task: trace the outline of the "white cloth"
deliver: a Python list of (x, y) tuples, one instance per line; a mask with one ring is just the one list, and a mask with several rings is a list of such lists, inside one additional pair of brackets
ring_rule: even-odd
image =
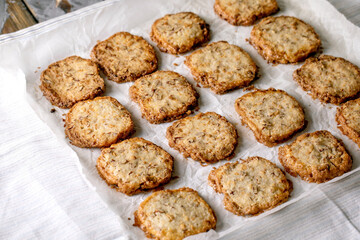
[[(29, 106), (24, 96), (25, 92), (24, 74), (17, 67), (19, 63), (7, 61), (12, 56), (1, 56), (0, 63), (0, 211), (0, 239), (130, 239), (127, 227), (118, 216), (106, 206), (95, 191), (84, 180), (78, 170), (78, 158), (76, 154), (60, 142), (46, 124), (41, 121)], [(250, 219), (239, 229), (221, 239), (306, 239), (312, 238), (321, 239), (360, 239), (360, 201), (359, 197), (360, 189), (359, 171), (338, 182), (322, 186), (312, 191), (309, 195), (277, 212), (255, 221)], [(12, 45), (6, 43), (18, 41), (26, 47), (26, 38), (35, 38), (40, 25), (19, 32), (0, 37), (0, 48)], [(67, 22), (66, 16), (43, 23), (48, 28), (54, 28), (60, 21)], [(95, 5), (79, 11), (81, 12), (92, 10), (101, 5)], [(14, 53), (19, 50), (14, 47)], [(22, 67), (27, 64), (22, 62)], [(6, 71), (2, 69), (6, 65)], [(100, 4), (111, 4), (108, 2)]]

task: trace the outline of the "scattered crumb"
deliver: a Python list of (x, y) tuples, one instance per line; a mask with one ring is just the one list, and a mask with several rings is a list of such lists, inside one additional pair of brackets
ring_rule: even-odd
[(52, 113), (56, 112), (57, 111), (53, 108), (49, 111)]
[(198, 106), (196, 106), (194, 110), (197, 111), (199, 111), (200, 107)]
[(37, 70), (33, 72), (35, 73), (39, 72), (37, 71)]
[(37, 67), (37, 69), (41, 69), (41, 67)]
[(128, 220), (131, 221), (131, 218), (129, 216)]
[(180, 66), (176, 63), (172, 64), (175, 66)]
[(201, 87), (198, 82), (196, 85), (196, 87), (200, 87), (199, 88)]
[(256, 89), (254, 86), (255, 85), (251, 85), (242, 89), (244, 90), (242, 91), (252, 91)]

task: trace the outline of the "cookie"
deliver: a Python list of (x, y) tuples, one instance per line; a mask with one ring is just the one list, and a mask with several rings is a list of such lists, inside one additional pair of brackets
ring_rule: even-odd
[(76, 103), (83, 100), (92, 99), (97, 96), (102, 94), (105, 90), (104, 80), (100, 77), (97, 65), (89, 59), (84, 59), (78, 56), (71, 56), (51, 64), (47, 69), (43, 71), (40, 78), (41, 82), (40, 88), (44, 95), (51, 103), (51, 104), (61, 108), (70, 108)]
[(310, 25), (297, 18), (288, 16), (281, 16), (277, 17), (267, 17), (254, 26), (251, 32), (249, 41), (262, 57), (269, 62), (279, 64), (296, 63), (304, 60), (311, 54), (317, 52), (321, 45), (321, 41), (318, 35)]
[(248, 215), (256, 215), (265, 211), (273, 208), (287, 201), (292, 190), (292, 185), (280, 168), (268, 160), (261, 157), (250, 157), (242, 162), (228, 163), (218, 168), (211, 171), (208, 178), (209, 185), (213, 187), (216, 192), (224, 194), (224, 199), (223, 201), (225, 209), (237, 215), (243, 216)]
[(360, 98), (357, 98), (359, 99), (349, 101), (343, 104), (338, 108), (337, 109), (336, 116), (336, 120), (339, 125), (338, 126), (342, 133), (347, 136), (360, 146)]
[(180, 240), (189, 236), (208, 231), (211, 229), (215, 229), (217, 220), (215, 214), (211, 208), (199, 195), (196, 191), (190, 188), (181, 188), (174, 190), (164, 190), (155, 192), (144, 200), (140, 205), (138, 209), (134, 214), (135, 218), (135, 224), (133, 225), (140, 227), (145, 232), (146, 237), (159, 240)]
[(233, 25), (238, 26), (240, 25), (247, 26), (254, 24), (257, 20), (275, 13), (279, 10), (276, 0), (215, 0), (214, 9), (215, 13), (221, 18)]
[(96, 44), (92, 50), (91, 57), (100, 67), (104, 72), (108, 79), (118, 83), (133, 81), (140, 77), (153, 72), (157, 69), (158, 63), (155, 51), (154, 49), (146, 40), (139, 36), (133, 35), (127, 32), (120, 32), (113, 35), (107, 39)]
[(147, 119), (151, 123), (155, 124), (173, 121), (173, 120), (181, 118), (192, 113), (192, 111), (197, 105), (198, 94), (188, 81), (178, 73), (170, 71), (159, 71), (143, 77), (135, 81), (135, 83), (129, 88), (129, 95), (133, 101), (139, 104), (143, 117)]
[(191, 55), (187, 56), (185, 63), (190, 69), (192, 74), (197, 82), (201, 83), (203, 87), (209, 87), (214, 93), (221, 94), (232, 89), (248, 86), (256, 77), (258, 68), (247, 52), (235, 45), (230, 44), (224, 41), (220, 41), (218, 42), (212, 43), (201, 49), (194, 51)]
[(107, 147), (121, 139), (127, 138), (130, 134), (134, 132), (134, 125), (129, 112), (116, 99), (106, 96), (104, 97), (98, 97), (92, 100), (88, 100), (77, 103), (70, 109), (66, 116), (65, 123), (65, 135), (69, 138), (70, 143), (78, 147)]
[(302, 67), (294, 71), (293, 75), (293, 79), (301, 86), (304, 91), (309, 91), (310, 95), (315, 99), (318, 99), (322, 102), (326, 103), (339, 104), (358, 96), (360, 92), (360, 69), (356, 66), (343, 58), (326, 55), (322, 55), (317, 58), (310, 58), (306, 60)]
[(117, 190), (130, 196), (142, 192), (142, 191), (155, 188), (170, 181), (173, 167), (173, 157), (160, 147), (142, 138), (131, 138), (112, 145), (108, 148), (102, 149), (101, 155), (97, 160), (97, 164), (96, 166), (101, 177), (111, 186)]
[(304, 111), (296, 99), (288, 94), (284, 91), (271, 88), (266, 90), (257, 90), (246, 94), (239, 98), (235, 102), (235, 109), (242, 119), (242, 123), (252, 130), (257, 141), (269, 147), (272, 147), (289, 139), (297, 132), (303, 129), (306, 124)]
[(194, 116), (184, 118), (173, 123), (167, 130), (166, 137), (169, 142), (169, 146), (181, 152), (185, 158), (190, 157), (194, 160), (199, 161), (202, 163), (214, 163), (226, 159), (232, 158), (237, 142), (237, 132), (235, 128), (225, 117), (213, 112), (208, 112), (206, 113), (200, 113)]
[(210, 30), (208, 24), (202, 19), (197, 15), (191, 12), (181, 12), (174, 14), (168, 14), (161, 18), (156, 20), (152, 26), (150, 36), (153, 41), (157, 44), (159, 49), (164, 52), (172, 54), (176, 54), (188, 52), (195, 47), (210, 40)]
[(279, 159), (286, 171), (294, 177), (299, 176), (304, 180), (308, 182), (322, 183), (342, 175), (352, 169), (352, 158), (347, 152), (341, 140), (337, 139), (328, 131), (323, 130), (311, 133), (307, 133), (300, 136), (292, 143), (279, 148)]

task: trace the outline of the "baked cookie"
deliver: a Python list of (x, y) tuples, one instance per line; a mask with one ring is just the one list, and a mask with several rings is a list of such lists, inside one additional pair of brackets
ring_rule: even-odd
[(340, 129), (343, 134), (347, 136), (360, 146), (360, 98), (357, 98), (359, 99), (349, 101), (343, 104), (338, 108), (337, 107), (336, 120), (339, 125), (338, 128)]
[(184, 53), (189, 51), (198, 45), (204, 43), (208, 41), (210, 37), (210, 30), (208, 24), (202, 19), (197, 15), (191, 12), (181, 12), (176, 14), (168, 14), (161, 18), (156, 20), (152, 26), (150, 36), (152, 40), (156, 43), (161, 51), (166, 52), (171, 54), (175, 54)]
[(100, 77), (97, 65), (89, 59), (84, 59), (78, 56), (71, 56), (51, 64), (47, 69), (43, 71), (40, 78), (41, 82), (40, 88), (44, 95), (52, 104), (61, 108), (70, 108), (76, 103), (83, 100), (92, 99), (97, 96), (102, 94), (105, 90), (104, 80)]
[(146, 190), (155, 188), (170, 181), (173, 167), (173, 157), (160, 147), (142, 138), (131, 138), (112, 145), (108, 148), (103, 149), (100, 156), (97, 160), (97, 164), (96, 166), (101, 177), (111, 186), (117, 190), (130, 196)]
[(223, 19), (233, 25), (238, 26), (240, 25), (247, 26), (254, 24), (257, 20), (275, 13), (279, 10), (276, 0), (215, 0), (214, 9), (215, 13)]
[(134, 132), (134, 125), (129, 112), (116, 99), (106, 96), (104, 97), (98, 97), (92, 100), (88, 100), (77, 103), (70, 109), (66, 116), (65, 123), (65, 135), (69, 138), (70, 143), (78, 147), (107, 147), (121, 139), (127, 138), (130, 134)]
[(208, 178), (209, 185), (213, 187), (216, 192), (224, 194), (224, 205), (227, 210), (237, 215), (243, 216), (248, 215), (255, 215), (267, 210), (271, 209), (287, 201), (292, 190), (292, 185), (280, 168), (270, 161), (260, 157), (250, 157), (242, 162), (228, 163), (218, 168), (211, 171)]
[(135, 224), (133, 225), (140, 227), (145, 232), (146, 237), (160, 240), (180, 240), (189, 236), (208, 231), (211, 229), (215, 229), (217, 220), (215, 214), (211, 208), (199, 195), (196, 191), (190, 188), (181, 188), (174, 190), (164, 190), (155, 192), (144, 200), (140, 205), (138, 209), (134, 214), (135, 218)]
[(303, 129), (306, 124), (304, 111), (296, 99), (288, 94), (284, 91), (271, 88), (266, 90), (257, 90), (246, 94), (239, 98), (235, 102), (235, 109), (242, 119), (242, 123), (252, 130), (257, 141), (269, 147), (273, 147), (280, 143), (284, 142), (290, 138), (297, 132)]
[(108, 79), (119, 83), (133, 81), (140, 77), (153, 72), (157, 69), (158, 63), (155, 51), (154, 49), (146, 40), (139, 36), (133, 35), (127, 32), (120, 32), (113, 35), (107, 39), (96, 44), (92, 50), (91, 57), (100, 67), (104, 72)]
[(335, 57), (327, 55), (321, 55), (319, 58), (308, 58), (303, 66), (293, 72), (293, 79), (301, 86), (304, 91), (310, 91), (310, 95), (315, 99), (318, 99), (325, 103), (340, 104), (359, 95), (360, 91), (360, 70), (358, 67), (344, 59), (339, 57)]
[(323, 130), (311, 133), (307, 133), (300, 136), (292, 143), (279, 148), (279, 160), (289, 174), (295, 177), (298, 175), (304, 180), (308, 182), (323, 183), (341, 175), (351, 170), (352, 166), (352, 158), (347, 152), (341, 140), (337, 139), (328, 131)]
[(178, 73), (170, 71), (159, 71), (143, 77), (135, 81), (135, 83), (130, 87), (129, 92), (131, 99), (139, 104), (143, 116), (151, 123), (158, 124), (158, 123), (169, 122), (183, 117), (192, 113), (192, 111), (197, 105), (198, 94), (188, 81)]
[(267, 17), (254, 26), (251, 32), (249, 41), (262, 57), (269, 62), (279, 64), (296, 63), (305, 60), (310, 54), (314, 53), (319, 49), (321, 42), (318, 35), (310, 25), (297, 18), (288, 16), (281, 16), (277, 17)]
[(166, 137), (169, 142), (169, 146), (181, 152), (185, 158), (190, 157), (194, 160), (199, 161), (202, 163), (214, 163), (226, 159), (232, 159), (234, 151), (237, 144), (237, 132), (234, 126), (223, 117), (216, 113), (212, 112), (208, 112), (206, 113), (200, 113), (194, 116), (185, 118), (177, 121), (170, 126), (167, 130)]
[(195, 80), (203, 85), (203, 87), (209, 87), (214, 93), (221, 94), (232, 89), (248, 86), (255, 78), (257, 73), (258, 68), (247, 52), (235, 45), (230, 44), (225, 41), (221, 41), (219, 42), (214, 42), (203, 48), (195, 51), (190, 55), (186, 57), (185, 63), (190, 69)]

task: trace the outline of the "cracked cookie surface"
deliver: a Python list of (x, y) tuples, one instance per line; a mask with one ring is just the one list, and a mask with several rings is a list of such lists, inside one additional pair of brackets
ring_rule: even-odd
[(242, 119), (242, 123), (247, 125), (252, 131), (257, 141), (269, 147), (272, 147), (289, 139), (297, 132), (303, 129), (306, 124), (304, 111), (296, 99), (291, 96), (284, 91), (271, 88), (266, 90), (256, 90), (246, 94), (239, 98), (235, 102), (235, 109)]
[(173, 167), (173, 160), (172, 156), (160, 147), (142, 138), (131, 138), (112, 145), (108, 148), (103, 149), (100, 156), (97, 160), (97, 164), (96, 166), (100, 175), (109, 185), (114, 187), (116, 190), (129, 195), (133, 195), (149, 189), (155, 188), (170, 181)]
[(113, 35), (107, 39), (96, 44), (93, 48), (91, 53), (91, 57), (100, 67), (104, 72), (105, 75), (111, 80), (118, 83), (133, 81), (140, 77), (153, 72), (157, 69), (158, 63), (154, 48), (143, 38), (139, 36), (133, 35), (127, 32), (120, 32)]
[(273, 163), (268, 160), (261, 157), (250, 157), (242, 162), (228, 163), (218, 168), (211, 171), (208, 178), (209, 185), (213, 187), (216, 192), (224, 194), (224, 205), (227, 210), (237, 215), (245, 216), (246, 215), (255, 215), (267, 210), (271, 209), (287, 201), (292, 190), (292, 185), (287, 179), (283, 171)]
[(248, 86), (256, 77), (258, 69), (255, 63), (249, 55), (249, 54), (239, 47), (228, 43), (224, 41), (218, 41), (210, 44), (203, 48), (197, 50), (187, 57), (185, 63), (190, 69), (192, 74), (197, 82), (201, 83), (203, 87), (207, 88), (208, 86), (214, 93), (221, 94), (232, 89), (244, 87)]
[(293, 79), (301, 86), (304, 91), (309, 91), (310, 95), (315, 99), (318, 99), (322, 102), (326, 103), (339, 104), (358, 96), (360, 92), (360, 69), (350, 62), (342, 58), (326, 55), (322, 55), (317, 58), (308, 58), (303, 65), (293, 73)]
[(135, 83), (129, 88), (129, 94), (132, 100), (136, 102), (140, 106), (143, 117), (147, 119), (151, 123), (157, 124), (160, 123), (169, 122), (183, 117), (192, 113), (198, 102), (197, 100), (199, 96), (196, 91), (186, 79), (178, 73), (170, 71), (159, 71), (143, 77), (135, 81)]
[(169, 146), (177, 150), (182, 153), (184, 157), (190, 157), (194, 160), (199, 161), (202, 163), (214, 163), (226, 159), (232, 158), (237, 142), (237, 133), (236, 129), (225, 117), (213, 112), (209, 112), (205, 113), (200, 113), (194, 116), (184, 118), (173, 123), (167, 130), (166, 137), (169, 142)]
[(341, 140), (337, 139), (329, 132), (324, 130), (311, 133), (307, 133), (300, 136), (292, 143), (279, 148), (279, 160), (289, 174), (290, 173), (293, 177), (299, 176), (304, 180), (308, 182), (323, 183), (341, 175), (351, 170), (352, 166), (352, 158), (347, 152)]
[(107, 147), (121, 139), (127, 138), (130, 134), (134, 132), (134, 125), (130, 115), (126, 108), (120, 104), (117, 100), (111, 97), (106, 96), (104, 97), (98, 97), (92, 100), (88, 100), (77, 103), (70, 109), (66, 116), (65, 123), (65, 134), (69, 139), (71, 144), (76, 146), (85, 148), (98, 147)]
[(311, 54), (316, 52), (320, 47), (321, 41), (318, 35), (310, 25), (297, 18), (288, 16), (281, 16), (277, 17), (268, 17), (263, 19), (257, 24), (253, 28), (251, 32), (249, 41), (262, 57), (269, 62), (277, 64), (297, 63), (306, 59)]
[(240, 25), (247, 26), (254, 24), (257, 20), (275, 13), (279, 10), (276, 0), (215, 0), (214, 9), (215, 13), (223, 19), (233, 25), (238, 26)]
[(182, 188), (174, 190), (164, 190), (155, 192), (143, 201), (140, 205), (138, 209), (134, 214), (135, 218), (135, 223), (134, 225), (139, 227), (145, 232), (146, 237), (160, 240), (180, 240), (186, 237), (210, 230), (215, 228), (217, 222), (215, 214), (211, 208), (199, 195), (196, 191), (190, 188)]
[(342, 132), (343, 134), (347, 136), (360, 146), (360, 98), (357, 98), (359, 99), (349, 101), (343, 104), (338, 108), (337, 107), (336, 120), (339, 125), (338, 127)]
[(161, 18), (156, 20), (152, 26), (150, 36), (153, 41), (156, 42), (160, 50), (171, 54), (175, 54), (184, 53), (189, 51), (198, 45), (204, 43), (208, 41), (210, 37), (210, 30), (208, 24), (202, 19), (197, 15), (191, 12), (182, 12), (174, 14), (168, 14)]
[(89, 59), (84, 59), (78, 56), (71, 56), (56, 62), (49, 65), (47, 69), (42, 72), (41, 77), (41, 83), (40, 88), (44, 95), (52, 104), (61, 108), (70, 108), (76, 103), (83, 100), (92, 99), (97, 96), (102, 94), (105, 90), (104, 80), (100, 77), (97, 65)]

